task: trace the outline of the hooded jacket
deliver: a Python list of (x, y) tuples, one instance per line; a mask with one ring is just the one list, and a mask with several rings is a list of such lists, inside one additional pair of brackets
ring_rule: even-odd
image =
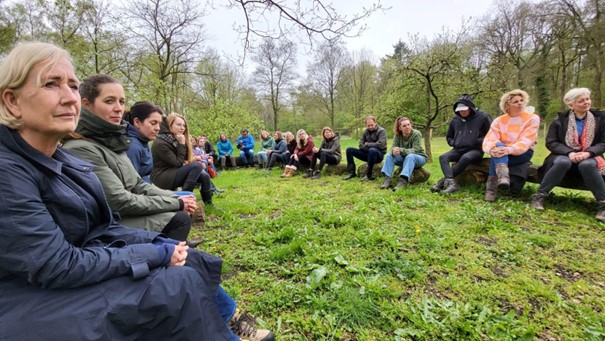
[(150, 175), (153, 169), (151, 151), (149, 147), (149, 140), (141, 134), (137, 128), (130, 124), (127, 127), (127, 136), (131, 138), (131, 143), (127, 152), (127, 154), (137, 172), (146, 182), (151, 183)]
[[(217, 290), (220, 279), (221, 259), (190, 249), (186, 265), (182, 267), (169, 266), (158, 250), (159, 246), (164, 247), (167, 240), (154, 233), (126, 227), (115, 222), (98, 179), (91, 170), (93, 165), (77, 158), (59, 147), (51, 158), (31, 147), (16, 131), (0, 124), (0, 210), (0, 296), (0, 340), (120, 340), (149, 339), (151, 334), (154, 340), (228, 340), (229, 334), (210, 296)], [(156, 321), (171, 321), (159, 325)], [(195, 306), (186, 311), (193, 301)]]
[(119, 222), (127, 226), (142, 228), (154, 231), (161, 231), (174, 216), (175, 212), (182, 208), (181, 203), (174, 195), (172, 191), (163, 190), (145, 181), (140, 177), (126, 153), (130, 145), (131, 139), (126, 135), (127, 123), (116, 125), (105, 121), (86, 109), (82, 107), (80, 120), (77, 127), (76, 132), (84, 137), (83, 139), (69, 139), (64, 144), (64, 148), (79, 157), (91, 163), (95, 166), (93, 170), (101, 182), (110, 207), (119, 215)]
[[(446, 137), (447, 143), (453, 148), (464, 152), (472, 150), (481, 150), (484, 138), (490, 128), (492, 121), (491, 117), (487, 113), (477, 109), (469, 95), (463, 95), (453, 105), (455, 116), (450, 122)], [(462, 104), (466, 106), (470, 109), (470, 115), (464, 119), (456, 109), (458, 104)]]

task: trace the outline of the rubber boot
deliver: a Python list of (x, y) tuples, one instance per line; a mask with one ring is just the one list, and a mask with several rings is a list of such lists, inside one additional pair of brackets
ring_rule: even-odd
[(502, 163), (496, 165), (497, 184), (499, 189), (509, 189), (510, 187), (510, 182), (509, 169), (507, 164)]
[(485, 201), (492, 202), (496, 200), (497, 194), (498, 184), (497, 177), (495, 176), (488, 176), (488, 178), (486, 184)]
[(355, 165), (353, 165), (347, 164), (348, 175), (342, 180), (349, 180), (352, 178), (356, 177), (356, 174)]
[(380, 187), (380, 189), (387, 189), (391, 187), (391, 177), (385, 175), (384, 178), (383, 184)]

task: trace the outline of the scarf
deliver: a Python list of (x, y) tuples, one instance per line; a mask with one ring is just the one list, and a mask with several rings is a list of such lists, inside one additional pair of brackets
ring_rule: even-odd
[(83, 136), (88, 140), (104, 146), (116, 153), (121, 153), (127, 151), (129, 148), (131, 141), (126, 132), (127, 123), (124, 121), (119, 125), (107, 122), (85, 108), (82, 108), (80, 120), (76, 129), (76, 132)]
[(158, 135), (157, 138), (163, 140), (176, 147), (178, 146), (178, 142), (172, 133), (162, 133)]
[[(589, 110), (586, 114), (584, 127), (582, 136), (580, 138), (578, 134), (575, 114), (572, 110), (568, 116), (568, 127), (565, 136), (565, 144), (576, 152), (581, 151), (586, 151), (588, 147), (590, 147), (595, 137), (596, 127), (594, 115)], [(600, 156), (595, 156), (595, 160), (597, 161), (597, 167), (601, 174), (605, 175), (605, 159)]]

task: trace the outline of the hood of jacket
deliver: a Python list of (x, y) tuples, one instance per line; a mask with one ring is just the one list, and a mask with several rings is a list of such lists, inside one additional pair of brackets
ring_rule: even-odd
[(100, 118), (87, 109), (82, 107), (80, 120), (76, 129), (76, 132), (87, 139), (102, 145), (117, 153), (120, 153), (128, 150), (131, 140), (126, 133), (128, 123), (124, 121), (118, 125), (110, 123)]
[(129, 137), (138, 139), (141, 143), (145, 145), (148, 144), (149, 140), (145, 136), (141, 134), (139, 130), (131, 124), (127, 124), (127, 136)]
[[(463, 94), (460, 98), (459, 97), (453, 105), (453, 109), (456, 115), (465, 120), (469, 120), (475, 117), (477, 112), (477, 109), (473, 101), (471, 96), (467, 94)], [(470, 108), (470, 115), (467, 117), (462, 117), (456, 109), (456, 108), (458, 104), (462, 104)]]

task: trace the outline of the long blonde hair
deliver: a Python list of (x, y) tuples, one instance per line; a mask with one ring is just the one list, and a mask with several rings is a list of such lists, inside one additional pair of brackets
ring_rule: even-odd
[[(299, 150), (303, 150), (306, 145), (308, 140), (308, 135), (305, 130), (301, 129), (300, 128), (297, 132), (296, 137), (297, 145)], [(301, 136), (303, 137), (305, 138), (301, 138)]]
[(172, 135), (172, 133), (170, 129), (176, 118), (180, 118), (184, 121), (185, 127), (184, 135), (185, 137), (187, 149), (187, 156), (188, 162), (192, 162), (193, 160), (193, 148), (192, 146), (188, 128), (187, 122), (184, 116), (181, 115), (177, 113), (171, 113), (166, 118), (169, 131)]

